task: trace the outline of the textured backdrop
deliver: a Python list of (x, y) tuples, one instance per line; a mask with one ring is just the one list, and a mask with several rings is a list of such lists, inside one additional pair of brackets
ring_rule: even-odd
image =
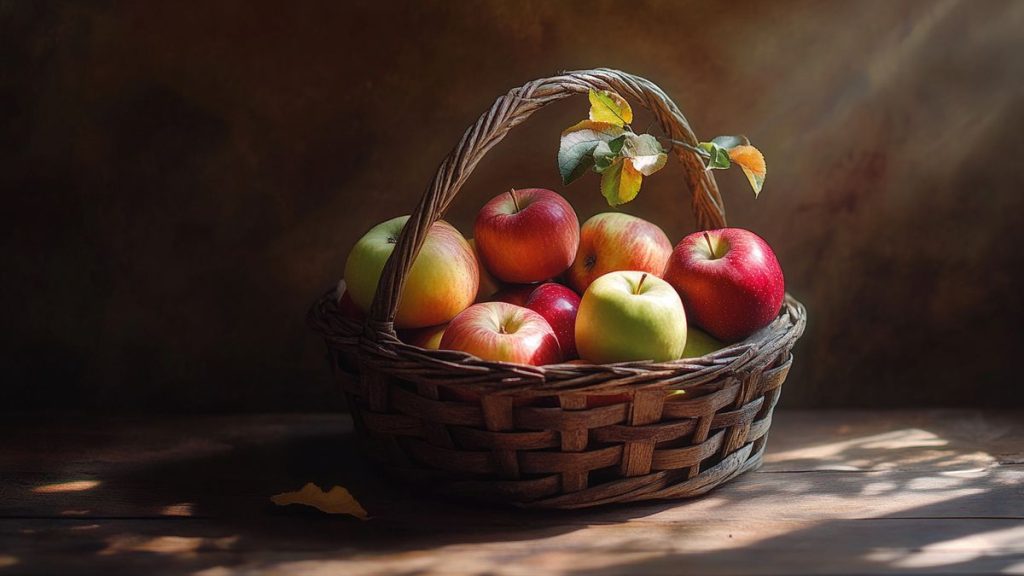
[[(774, 246), (785, 269), (789, 290), (808, 305), (811, 319), (783, 397), (783, 406), (1023, 404), (1024, 396), (1014, 361), (1022, 343), (1024, 127), (1024, 2), (588, 2), (218, 2), (70, 3), (0, 1), (0, 156), (3, 336), (1, 407), (136, 410), (251, 410), (321, 409), (340, 406), (328, 379), (321, 343), (304, 326), (305, 307), (340, 276), (349, 245), (372, 224), (409, 211), (448, 149), (496, 96), (526, 81), (565, 69), (606, 65), (650, 77), (676, 99), (701, 137), (745, 132), (767, 155), (769, 169), (765, 191), (755, 202), (740, 172), (719, 174), (731, 223), (757, 231)], [(586, 112), (585, 99), (573, 99), (541, 111), (491, 153), (467, 185), (448, 218), (466, 232), (480, 204), (509, 187), (546, 186), (562, 191), (553, 161), (559, 132)], [(626, 211), (655, 220), (676, 240), (693, 226), (678, 165), (653, 176)], [(563, 189), (584, 218), (603, 209), (595, 176)]]

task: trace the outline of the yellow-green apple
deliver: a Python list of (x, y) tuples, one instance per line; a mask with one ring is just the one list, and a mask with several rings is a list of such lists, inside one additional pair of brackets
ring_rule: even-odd
[(595, 279), (609, 272), (627, 270), (646, 272), (661, 277), (672, 251), (672, 244), (664, 232), (656, 225), (637, 217), (621, 213), (600, 213), (585, 221), (581, 230), (579, 248), (567, 275), (570, 285), (581, 295)]
[[(473, 303), (478, 290), (479, 274), (477, 262), (471, 247), (459, 231), (445, 221), (438, 221), (429, 230), (419, 254), (413, 264), (401, 293), (395, 323), (396, 328), (417, 328), (443, 324)], [(379, 224), (366, 233), (351, 249), (345, 267), (345, 277), (352, 299), (364, 312), (369, 310), (383, 269), (409, 216), (401, 216)]]
[(563, 358), (554, 331), (544, 318), (530, 309), (503, 302), (488, 302), (473, 305), (456, 316), (449, 324), (441, 340), (440, 348), (466, 352), (486, 360), (500, 361), (534, 365), (556, 364)]
[(529, 296), (525, 305), (545, 318), (554, 331), (559, 342), (564, 359), (576, 358), (577, 354), (575, 340), (575, 324), (580, 301), (580, 297), (571, 289), (560, 284), (549, 282), (536, 287)]
[(772, 321), (778, 314), (784, 298), (784, 276), (776, 257), (767, 243), (753, 232), (737, 228), (725, 228), (690, 234), (682, 239), (673, 251), (664, 278), (679, 292), (691, 321), (719, 340), (730, 342), (741, 340)]
[(499, 290), (500, 286), (498, 282), (490, 273), (482, 263), (473, 238), (469, 238), (468, 242), (473, 250), (477, 260), (480, 277), (479, 286), (475, 302), (482, 302), (486, 301)]
[(579, 242), (579, 223), (573, 208), (564, 198), (551, 190), (535, 188), (519, 190), (511, 190), (492, 199), (481, 209), (475, 222), (474, 235), (482, 263), (500, 281), (510, 283), (530, 283), (544, 281), (560, 274), (572, 264)]
[(691, 325), (688, 328), (686, 345), (682, 357), (685, 358), (697, 358), (711, 353), (725, 347), (725, 344), (714, 338), (702, 330)]
[(670, 361), (679, 359), (684, 351), (687, 332), (687, 318), (679, 296), (670, 284), (649, 273), (640, 271), (618, 271), (605, 274), (592, 282), (582, 298), (576, 322), (576, 345), (581, 358), (600, 364), (637, 360)]
[(447, 323), (442, 325), (432, 326), (409, 330), (404, 330), (399, 332), (399, 338), (404, 342), (421, 348), (434, 350), (439, 349), (440, 342), (447, 327)]

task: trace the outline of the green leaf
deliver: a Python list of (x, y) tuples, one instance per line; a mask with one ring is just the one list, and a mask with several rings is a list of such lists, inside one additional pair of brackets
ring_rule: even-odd
[(611, 124), (585, 120), (567, 129), (562, 133), (558, 155), (558, 165), (563, 184), (567, 184), (578, 178), (595, 164), (593, 154), (596, 147), (621, 135), (623, 131), (621, 127)]
[(749, 145), (749, 141), (746, 136), (740, 135), (733, 135), (729, 136), (719, 136), (712, 139), (711, 142), (726, 150), (729, 150), (738, 146), (745, 145)]
[(628, 135), (623, 133), (623, 135), (609, 141), (599, 143), (595, 148), (593, 152), (594, 167), (596, 172), (601, 173), (613, 164), (619, 157), (624, 143)]
[(648, 134), (638, 136), (634, 134), (627, 134), (622, 149), (622, 155), (634, 170), (645, 176), (649, 176), (664, 167), (667, 161), (667, 155), (661, 145), (656, 138)]
[(728, 151), (713, 142), (701, 142), (697, 146), (709, 154), (706, 164), (709, 169), (728, 169), (731, 165)]
[(616, 93), (604, 90), (598, 91), (590, 89), (588, 95), (591, 106), (589, 116), (590, 121), (610, 123), (620, 127), (632, 122), (633, 114), (628, 102)]
[(603, 195), (610, 206), (617, 206), (628, 202), (634, 199), (640, 190), (643, 176), (625, 161), (620, 160), (615, 162), (602, 174), (601, 189)]

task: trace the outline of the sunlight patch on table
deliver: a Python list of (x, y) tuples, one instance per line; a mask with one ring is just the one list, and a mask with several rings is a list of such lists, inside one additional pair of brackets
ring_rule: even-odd
[(894, 548), (880, 548), (873, 551), (867, 556), (868, 560), (888, 564), (895, 568), (908, 569), (937, 568), (954, 564), (962, 564), (986, 557), (1020, 554), (1024, 549), (1024, 524), (1003, 529), (977, 533), (928, 544), (918, 549)]
[(194, 515), (194, 508), (195, 504), (190, 502), (184, 502), (167, 505), (163, 507), (160, 512), (160, 515), (165, 516), (190, 517)]
[(949, 441), (931, 432), (918, 428), (908, 428), (833, 442), (813, 445), (775, 452), (769, 448), (765, 458), (766, 463), (778, 465), (799, 463), (809, 469), (846, 470), (880, 470), (903, 469), (926, 465), (932, 466), (937, 464), (944, 468), (964, 468), (973, 470), (994, 465), (997, 459), (983, 451), (966, 452), (951, 445)]
[(108, 556), (127, 553), (145, 552), (149, 553), (191, 557), (202, 551), (221, 551), (230, 550), (240, 538), (236, 535), (218, 538), (171, 536), (159, 536), (153, 537), (134, 534), (117, 534), (106, 539), (106, 547), (97, 554), (101, 556)]
[(90, 490), (99, 486), (101, 482), (97, 480), (74, 480), (55, 483), (40, 485), (33, 488), (32, 492), (38, 494), (48, 494), (74, 492), (80, 492)]

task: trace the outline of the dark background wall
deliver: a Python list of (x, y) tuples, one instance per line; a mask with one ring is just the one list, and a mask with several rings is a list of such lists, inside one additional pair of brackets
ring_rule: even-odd
[[(811, 319), (784, 395), (785, 406), (1007, 405), (1024, 403), (1015, 360), (1022, 343), (1024, 124), (1024, 2), (590, 2), (145, 2), (137, 3), (0, 1), (0, 212), (3, 408), (134, 410), (284, 410), (338, 408), (318, 340), (304, 325), (305, 307), (340, 276), (349, 246), (372, 224), (409, 211), (448, 149), (495, 97), (517, 84), (564, 69), (609, 65), (647, 76), (674, 96), (701, 137), (745, 132), (766, 153), (769, 169), (765, 191), (755, 202), (739, 172), (719, 174), (732, 224), (756, 230), (776, 248), (791, 292), (808, 304)], [(586, 113), (582, 97), (545, 109), (516, 131), (482, 163), (448, 217), (466, 233), (480, 204), (509, 187), (543, 186), (561, 190), (553, 162), (559, 131)], [(654, 220), (676, 240), (693, 226), (678, 165), (649, 179), (627, 211)], [(564, 190), (583, 218), (604, 209), (594, 176)]]

